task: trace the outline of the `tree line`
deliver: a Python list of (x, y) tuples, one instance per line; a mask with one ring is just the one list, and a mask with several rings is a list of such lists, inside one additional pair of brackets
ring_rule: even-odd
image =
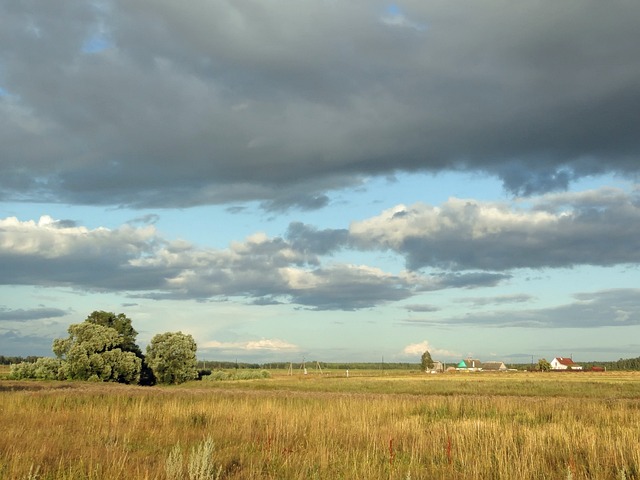
[(24, 357), (20, 356), (10, 356), (0, 355), (0, 365), (10, 365), (19, 363), (24, 362), (32, 363), (38, 360), (38, 358), (42, 358), (39, 356), (28, 356)]
[(196, 356), (197, 346), (192, 336), (178, 332), (168, 332), (155, 335), (147, 347), (145, 355), (136, 343), (137, 331), (133, 328), (131, 320), (125, 314), (101, 311), (93, 311), (83, 323), (69, 325), (68, 337), (54, 340), (52, 348), (55, 358), (41, 357), (32, 362), (26, 361), (12, 365), (9, 378), (18, 379), (30, 378), (52, 380), (73, 380), (113, 382), (144, 385), (181, 383), (198, 377)]

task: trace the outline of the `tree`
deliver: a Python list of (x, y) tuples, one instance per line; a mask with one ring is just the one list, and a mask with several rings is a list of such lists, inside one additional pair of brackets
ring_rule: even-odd
[(87, 321), (82, 323), (70, 325), (68, 329), (69, 337), (65, 339), (56, 339), (53, 343), (53, 352), (63, 363), (61, 375), (70, 380), (84, 380), (111, 381), (125, 383), (139, 383), (142, 360), (134, 353), (122, 350), (123, 338), (116, 329)]
[(426, 351), (422, 354), (421, 359), (421, 367), (423, 371), (431, 370), (432, 369), (434, 365), (434, 361), (433, 361), (429, 351)]
[(551, 367), (551, 364), (544, 358), (542, 358), (538, 360), (537, 369), (542, 372), (550, 371)]
[(89, 315), (85, 321), (91, 323), (115, 329), (120, 337), (120, 347), (123, 352), (130, 352), (135, 354), (141, 361), (140, 379), (139, 383), (143, 385), (152, 385), (156, 382), (152, 371), (147, 364), (144, 354), (136, 342), (136, 338), (138, 333), (132, 326), (132, 321), (124, 313), (116, 314), (112, 312), (100, 311), (94, 311)]
[(136, 343), (136, 339), (138, 332), (133, 328), (131, 320), (122, 313), (116, 315), (115, 313), (103, 311), (94, 311), (86, 318), (85, 322), (87, 322), (106, 327), (112, 328), (117, 331), (120, 338), (120, 348), (125, 351), (134, 353), (141, 358), (143, 356), (142, 351)]
[(147, 347), (147, 362), (154, 374), (157, 381), (161, 383), (172, 384), (176, 384), (197, 378), (197, 360), (196, 356), (197, 346), (192, 336), (181, 332), (168, 332), (161, 334), (155, 335)]

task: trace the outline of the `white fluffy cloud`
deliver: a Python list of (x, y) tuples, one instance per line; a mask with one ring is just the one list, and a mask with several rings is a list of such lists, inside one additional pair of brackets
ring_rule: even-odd
[(299, 350), (299, 347), (286, 341), (278, 339), (259, 339), (261, 340), (256, 340), (241, 342), (223, 342), (212, 340), (213, 341), (204, 342), (201, 346), (202, 349), (207, 350), (240, 351), (259, 351), (282, 352), (295, 352)]
[(402, 352), (403, 356), (420, 358), (425, 351), (429, 351), (429, 352), (434, 360), (438, 360), (444, 358), (448, 359), (460, 357), (459, 353), (449, 350), (436, 348), (431, 345), (428, 340), (424, 340), (424, 341), (407, 345)]

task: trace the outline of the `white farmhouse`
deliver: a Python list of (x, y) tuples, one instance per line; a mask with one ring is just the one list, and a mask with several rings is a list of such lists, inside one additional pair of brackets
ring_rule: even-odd
[(552, 370), (569, 370), (567, 369), (576, 370), (582, 370), (583, 367), (573, 362), (572, 358), (562, 357), (555, 357), (550, 363)]

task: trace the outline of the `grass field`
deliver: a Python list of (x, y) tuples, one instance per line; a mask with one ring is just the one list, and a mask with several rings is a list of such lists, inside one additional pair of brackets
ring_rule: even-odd
[(366, 372), (330, 372), (288, 376), (277, 372), (267, 379), (222, 382), (202, 381), (176, 387), (135, 387), (113, 384), (0, 381), (0, 479), (314, 479), (640, 479), (640, 373), (592, 373), (546, 374), (529, 373), (424, 375), (415, 372)]

